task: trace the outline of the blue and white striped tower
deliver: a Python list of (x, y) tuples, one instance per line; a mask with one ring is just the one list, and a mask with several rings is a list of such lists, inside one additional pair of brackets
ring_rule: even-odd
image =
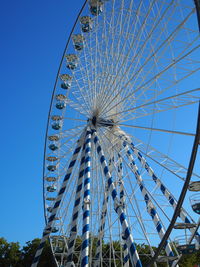
[(83, 220), (82, 239), (81, 259), (81, 267), (88, 267), (89, 265), (89, 241), (90, 235), (89, 237), (90, 231), (89, 227), (90, 221), (90, 191), (91, 161), (91, 131), (87, 130), (86, 136), (85, 147), (85, 161), (84, 180), (84, 188), (83, 207)]
[[(130, 145), (132, 150), (138, 159), (145, 168), (149, 176), (150, 176), (160, 189), (161, 191), (168, 201), (175, 211), (177, 205), (177, 201), (167, 188), (156, 175), (152, 168), (150, 166), (147, 162), (145, 158), (134, 145), (132, 142)], [(195, 222), (189, 214), (183, 209), (185, 208), (181, 208), (179, 215), (179, 216), (185, 224), (186, 223), (195, 223)], [(197, 232), (195, 236), (197, 241), (199, 240), (199, 233)], [(191, 228), (189, 229), (192, 234), (194, 233), (195, 229)]]
[(51, 232), (53, 223), (60, 205), (62, 198), (66, 188), (67, 184), (72, 172), (74, 166), (76, 162), (77, 158), (82, 146), (83, 138), (85, 131), (84, 131), (81, 136), (77, 142), (77, 145), (74, 152), (68, 168), (67, 172), (65, 176), (60, 190), (56, 198), (55, 202), (51, 215), (48, 220), (48, 222), (43, 232), (43, 235), (39, 246), (37, 250), (32, 264), (31, 267), (37, 267), (41, 255), (43, 250), (44, 245), (49, 236)]
[(68, 244), (67, 259), (67, 267), (71, 267), (73, 258), (73, 254), (75, 242), (77, 235), (77, 227), (79, 212), (81, 204), (82, 187), (85, 167), (85, 143), (82, 150), (80, 166), (79, 171), (79, 176), (77, 182), (76, 194), (75, 199), (72, 217), (71, 227), (70, 232), (70, 236)]
[(119, 186), (120, 188), (120, 199), (123, 204), (125, 204), (126, 197), (125, 196), (123, 176), (122, 160), (122, 158), (120, 154), (118, 152), (118, 158), (119, 160), (118, 165), (118, 169), (117, 167), (118, 171)]
[[(107, 212), (107, 208), (109, 197), (109, 190), (107, 182), (106, 183), (104, 191), (104, 197), (103, 202), (101, 215), (100, 226), (98, 230), (98, 238), (95, 257), (94, 267), (97, 267), (101, 265), (102, 251), (102, 242), (104, 235), (105, 223)], [(112, 164), (114, 161), (114, 157), (111, 157), (109, 160), (109, 166), (112, 170)]]
[[(130, 151), (126, 142), (124, 140), (123, 145), (125, 149), (130, 163), (129, 165), (131, 168), (135, 176), (146, 204), (147, 210), (147, 211), (152, 218), (153, 222), (155, 226), (161, 241), (164, 236), (165, 232), (162, 225), (161, 221), (154, 205), (152, 201), (149, 193), (146, 189), (145, 185), (142, 178), (134, 161), (134, 159)], [(169, 243), (167, 242), (165, 246), (165, 249), (167, 256), (174, 256), (174, 254), (171, 247)]]
[(132, 263), (133, 266), (138, 267), (142, 267), (142, 265), (134, 243), (132, 235), (130, 231), (126, 217), (121, 204), (120, 205), (120, 200), (117, 195), (117, 192), (114, 185), (112, 177), (109, 171), (107, 163), (99, 141), (99, 139), (97, 135), (95, 130), (93, 130), (94, 140), (94, 142), (96, 146), (97, 151), (104, 174), (107, 179), (109, 190), (114, 202), (114, 208), (116, 212), (118, 215), (124, 234), (125, 241), (127, 245), (129, 252), (130, 259)]
[(102, 242), (104, 235), (105, 222), (107, 213), (107, 208), (109, 196), (109, 191), (108, 184), (106, 184), (104, 193), (104, 197), (102, 209), (101, 216), (100, 226), (98, 230), (98, 238), (95, 257), (94, 267), (96, 267), (100, 266), (101, 262), (102, 252)]
[[(122, 162), (122, 158), (119, 152), (118, 154), (118, 168), (117, 166), (118, 171), (118, 175), (120, 191), (120, 200), (125, 212), (125, 203), (126, 199), (125, 195), (125, 191), (123, 177), (123, 171)], [(128, 248), (124, 239), (123, 241), (124, 257), (123, 262), (123, 266), (125, 267), (129, 267), (129, 257)], [(122, 235), (122, 240), (123, 238), (124, 232)]]

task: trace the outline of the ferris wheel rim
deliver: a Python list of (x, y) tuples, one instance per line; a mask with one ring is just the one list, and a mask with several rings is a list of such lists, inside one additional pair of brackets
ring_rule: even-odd
[(46, 147), (47, 143), (48, 133), (50, 118), (51, 111), (53, 103), (53, 99), (55, 94), (57, 82), (59, 78), (60, 71), (62, 66), (62, 63), (70, 41), (76, 25), (78, 22), (78, 20), (81, 15), (82, 11), (86, 5), (88, 1), (89, 0), (85, 0), (85, 1), (82, 6), (77, 17), (70, 33), (66, 44), (64, 49), (62, 57), (60, 61), (59, 67), (57, 72), (55, 81), (51, 98), (50, 102), (50, 106), (48, 114), (47, 124), (46, 129), (44, 145), (43, 168), (43, 201), (44, 213), (45, 223), (47, 224), (46, 210), (45, 207), (45, 196), (44, 192), (45, 188), (44, 184), (45, 180), (45, 165), (46, 157), (45, 159), (46, 153)]

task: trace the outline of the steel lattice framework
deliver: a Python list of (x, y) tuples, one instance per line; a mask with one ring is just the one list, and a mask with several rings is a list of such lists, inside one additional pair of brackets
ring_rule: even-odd
[[(37, 267), (46, 240), (50, 241), (52, 252), (58, 267), (85, 266), (145, 266), (149, 263), (156, 267), (161, 261), (171, 266), (177, 266), (182, 254), (197, 251), (200, 240), (198, 230), (200, 224), (198, 220), (200, 197), (191, 195), (192, 210), (189, 201), (190, 193), (185, 191), (200, 191), (200, 173), (198, 167), (188, 168), (193, 143), (199, 132), (195, 132), (197, 112), (200, 99), (199, 77), (200, 69), (200, 48), (198, 24), (199, 10), (199, 1), (171, 0), (92, 0), (84, 2), (70, 35), (60, 64), (52, 96), (47, 126), (44, 159), (44, 207), (46, 224), (40, 244), (31, 267)], [(179, 234), (183, 237), (175, 239)], [(180, 205), (180, 195), (183, 199)]]

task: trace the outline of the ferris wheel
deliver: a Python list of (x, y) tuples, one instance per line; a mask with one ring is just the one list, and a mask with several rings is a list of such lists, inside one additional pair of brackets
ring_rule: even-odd
[[(32, 266), (37, 266), (45, 241), (49, 238), (56, 264), (60, 267), (82, 266), (146, 266), (155, 255), (156, 249), (162, 241), (173, 217), (186, 179), (192, 146), (195, 136), (198, 105), (200, 98), (199, 78), (200, 72), (200, 42), (196, 11), (196, 7), (193, 1), (175, 0), (92, 0), (85, 2), (77, 18), (69, 38), (60, 64), (52, 97), (47, 127), (44, 162), (44, 203), (46, 226)], [(200, 171), (195, 166), (183, 205), (178, 211), (178, 218), (158, 257), (153, 261), (153, 266), (158, 266), (163, 261), (170, 266), (176, 266), (182, 255), (199, 249), (200, 238), (198, 233), (200, 208)]]

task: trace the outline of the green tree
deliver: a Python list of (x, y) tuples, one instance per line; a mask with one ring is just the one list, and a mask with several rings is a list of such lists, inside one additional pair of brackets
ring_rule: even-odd
[[(40, 239), (36, 238), (31, 241), (26, 242), (26, 244), (21, 250), (18, 242), (14, 242), (8, 243), (5, 238), (0, 238), (0, 267), (30, 267), (33, 260), (38, 247), (40, 243)], [(114, 267), (116, 263), (120, 267), (120, 262), (119, 258), (123, 252), (122, 244), (118, 241), (113, 241), (112, 246), (115, 252), (110, 249), (111, 244), (102, 242), (102, 254), (105, 262), (111, 259), (111, 266)], [(38, 267), (55, 267), (55, 263), (52, 254), (50, 246), (47, 241), (44, 248), (39, 262)], [(191, 267), (195, 266), (200, 263), (200, 249), (194, 253), (185, 255), (182, 256), (179, 262), (179, 267)], [(143, 266), (145, 266), (149, 263), (151, 256), (150, 249), (148, 245), (144, 244), (135, 244), (141, 260)], [(75, 249), (76, 253), (74, 253), (73, 258), (74, 262), (77, 263), (79, 257), (79, 253), (81, 253), (81, 247), (82, 241), (81, 237), (77, 236), (75, 244)], [(98, 238), (95, 236), (91, 236), (90, 244), (90, 248), (92, 251), (93, 256), (95, 256)], [(166, 267), (168, 263), (157, 263), (157, 267)], [(165, 255), (164, 250), (160, 255)], [(156, 249), (154, 246), (153, 248), (155, 251)], [(132, 266), (130, 262), (130, 267)]]
[(182, 256), (180, 261), (179, 262), (179, 266), (182, 267), (192, 267), (198, 264), (200, 264), (200, 250), (199, 250), (196, 252), (191, 254), (187, 254)]
[[(26, 242), (26, 245), (22, 248), (21, 253), (21, 261), (23, 265), (23, 267), (30, 267), (33, 260), (38, 247), (40, 243), (40, 239), (36, 238), (34, 240)], [(55, 267), (54, 259), (53, 258), (50, 247), (49, 242), (46, 242), (39, 262), (38, 267)]]
[(0, 266), (3, 267), (21, 267), (21, 255), (20, 246), (18, 242), (15, 243), (15, 242), (8, 243), (5, 238), (0, 238)]

